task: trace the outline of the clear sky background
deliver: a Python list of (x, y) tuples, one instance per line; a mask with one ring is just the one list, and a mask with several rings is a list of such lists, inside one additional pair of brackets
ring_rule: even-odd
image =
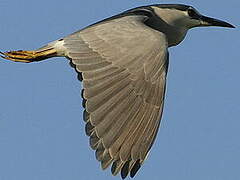
[[(240, 86), (239, 82), (240, 72), (240, 59), (239, 55), (240, 39), (240, 33), (239, 28), (234, 29), (214, 28), (196, 28), (189, 32), (184, 42), (178, 46), (170, 49), (170, 66), (168, 76), (168, 85), (163, 119), (157, 139), (148, 159), (135, 178), (141, 180), (149, 178), (153, 180), (174, 180), (178, 179), (191, 180), (235, 180), (240, 179), (239, 167), (240, 163)], [(44, 62), (29, 64), (14, 63), (0, 59), (0, 180), (109, 180), (121, 178), (111, 176), (110, 170), (102, 171), (99, 164), (95, 159), (94, 152), (88, 147), (88, 139), (84, 131), (80, 93), (81, 85), (74, 70), (68, 64), (68, 60), (61, 58), (54, 58)], [(117, 14), (124, 10), (141, 5), (157, 3), (181, 3), (193, 5), (203, 14), (225, 20), (239, 27), (239, 15), (240, 1), (236, 0), (221, 1), (217, 0), (187, 1), (178, 1), (100, 0), (80, 0), (76, 1), (46, 0), (37, 1), (33, 0), (0, 0), (0, 51), (24, 49), (34, 49), (67, 35), (101, 19)]]

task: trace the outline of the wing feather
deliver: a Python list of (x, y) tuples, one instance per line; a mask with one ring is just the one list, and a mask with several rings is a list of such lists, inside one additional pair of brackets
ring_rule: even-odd
[(146, 125), (151, 115), (152, 111), (152, 107), (145, 104), (145, 111), (144, 109), (143, 114), (138, 120), (136, 126), (132, 126), (132, 128), (130, 132), (122, 145), (119, 154), (120, 152), (120, 158), (122, 161), (126, 161), (129, 160), (131, 151), (133, 145), (137, 139), (139, 135), (142, 131)]
[[(103, 135), (103, 139), (105, 143), (106, 148), (111, 148), (111, 147), (118, 138), (120, 136), (121, 136), (124, 131), (125, 127), (126, 129), (126, 124), (128, 121), (129, 117), (135, 109), (134, 108), (137, 104), (137, 98), (135, 94), (133, 93), (131, 93), (127, 99), (126, 105), (127, 103), (127, 105), (120, 107), (119, 110), (120, 113), (118, 115), (114, 120), (114, 123), (111, 124), (111, 130), (110, 130)], [(114, 157), (115, 157), (115, 155), (111, 155)], [(120, 109), (120, 108), (121, 108), (121, 112)]]
[(63, 39), (66, 56), (70, 59), (77, 72), (82, 73), (84, 91), (82, 95), (84, 99), (85, 108), (84, 115), (86, 133), (90, 138), (90, 145), (92, 149), (96, 150), (95, 155), (97, 160), (101, 162), (102, 168), (105, 169), (112, 164), (111, 170), (113, 175), (119, 174), (120, 170), (123, 178), (130, 174), (132, 178), (139, 169), (144, 161), (152, 145), (158, 130), (162, 114), (168, 62), (167, 41), (164, 34), (152, 29), (143, 23), (148, 17), (139, 15), (135, 16), (131, 15), (111, 20), (107, 22), (98, 24), (79, 31)]

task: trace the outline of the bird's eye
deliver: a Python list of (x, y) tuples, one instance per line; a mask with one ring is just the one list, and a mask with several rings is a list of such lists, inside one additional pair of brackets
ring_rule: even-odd
[(194, 18), (198, 17), (198, 13), (193, 9), (192, 8), (188, 9), (188, 15), (193, 18)]

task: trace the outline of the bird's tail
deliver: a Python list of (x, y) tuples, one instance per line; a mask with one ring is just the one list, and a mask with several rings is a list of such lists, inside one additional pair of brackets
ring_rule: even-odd
[(38, 50), (28, 51), (18, 50), (18, 51), (0, 52), (0, 56), (5, 59), (10, 60), (16, 62), (22, 62), (27, 63), (39, 61), (52, 57), (57, 56), (57, 52), (55, 48), (51, 47), (47, 47), (49, 48), (42, 48)]

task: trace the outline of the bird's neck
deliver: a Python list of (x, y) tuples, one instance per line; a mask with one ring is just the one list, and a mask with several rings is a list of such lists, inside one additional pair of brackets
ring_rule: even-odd
[(184, 39), (187, 33), (187, 30), (185, 29), (171, 28), (173, 29), (170, 29), (166, 32), (165, 33), (167, 37), (168, 41), (168, 46), (170, 47), (175, 46), (182, 42)]
[[(188, 29), (184, 28), (180, 28), (174, 25), (167, 24), (167, 23), (158, 17), (154, 17), (145, 22), (145, 24), (156, 30), (161, 32), (165, 34), (167, 38), (168, 42), (168, 47), (175, 46), (182, 42), (185, 37), (187, 33)], [(156, 18), (158, 19), (155, 19)]]

